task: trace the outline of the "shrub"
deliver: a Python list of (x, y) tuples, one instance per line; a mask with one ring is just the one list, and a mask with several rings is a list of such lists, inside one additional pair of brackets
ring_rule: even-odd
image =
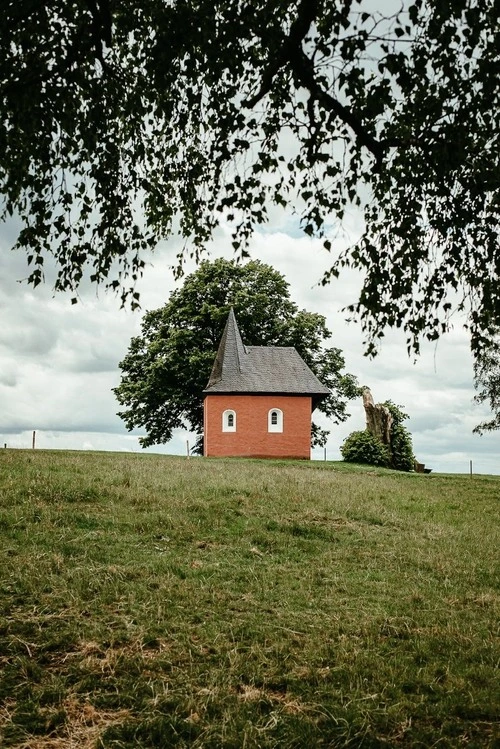
[(410, 432), (403, 426), (402, 422), (410, 417), (400, 409), (402, 408), (389, 400), (382, 404), (389, 409), (393, 418), (393, 423), (391, 429), (391, 448), (392, 456), (391, 467), (398, 470), (406, 471), (410, 471), (414, 469), (415, 459), (413, 452), (412, 440)]
[(392, 461), (393, 468), (404, 471), (410, 471), (414, 470), (415, 458), (413, 453), (412, 440), (411, 436), (407, 429), (401, 425), (392, 428), (391, 435)]
[(340, 449), (343, 458), (346, 462), (359, 463), (388, 467), (391, 465), (391, 457), (389, 449), (380, 441), (375, 437), (368, 430), (352, 432), (345, 440)]

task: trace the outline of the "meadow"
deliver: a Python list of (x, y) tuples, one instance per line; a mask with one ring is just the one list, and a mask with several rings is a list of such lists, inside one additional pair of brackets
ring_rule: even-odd
[(408, 474), (339, 464), (185, 458), (145, 454), (2, 450), (0, 454), (0, 746), (22, 749), (153, 747), (294, 747), (500, 747), (499, 621), (500, 477)]

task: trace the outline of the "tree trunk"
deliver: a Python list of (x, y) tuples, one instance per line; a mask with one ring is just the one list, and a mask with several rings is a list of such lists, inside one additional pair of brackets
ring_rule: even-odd
[(371, 433), (391, 450), (391, 443), (390, 434), (393, 418), (389, 410), (383, 404), (374, 404), (373, 398), (369, 388), (365, 388), (363, 392), (363, 401), (366, 417), (366, 427)]

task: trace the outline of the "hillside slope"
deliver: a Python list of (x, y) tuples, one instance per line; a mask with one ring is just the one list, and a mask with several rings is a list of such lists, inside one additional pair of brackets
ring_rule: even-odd
[(401, 474), (337, 464), (191, 459), (155, 455), (1, 450), (0, 456), (0, 745), (46, 749), (65, 747), (259, 747), (498, 746), (500, 696), (498, 680), (500, 603), (498, 558), (500, 477)]

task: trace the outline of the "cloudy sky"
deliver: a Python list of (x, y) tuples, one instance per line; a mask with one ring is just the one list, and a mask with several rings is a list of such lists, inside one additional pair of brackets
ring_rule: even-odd
[[(53, 295), (50, 283), (34, 290), (21, 280), (28, 275), (24, 255), (10, 251), (16, 226), (7, 223), (0, 227), (0, 447), (31, 448), (32, 433), (35, 429), (37, 448), (139, 451), (138, 432), (128, 433), (116, 413), (118, 406), (111, 391), (120, 381), (119, 363), (126, 353), (131, 337), (139, 333), (143, 312), (161, 306), (175, 286), (171, 268), (179, 248), (175, 241), (161, 245), (154, 254), (138, 287), (143, 310), (134, 313), (121, 309), (117, 297), (82, 286), (79, 303), (71, 306), (69, 295)], [(454, 329), (434, 346), (426, 346), (416, 363), (407, 356), (404, 337), (396, 333), (387, 333), (376, 359), (364, 358), (361, 329), (355, 324), (345, 324), (342, 307), (355, 300), (360, 279), (351, 272), (326, 287), (317, 286), (323, 272), (331, 266), (331, 258), (318, 241), (301, 236), (290, 217), (277, 215), (265, 232), (254, 237), (250, 255), (268, 263), (287, 276), (293, 300), (301, 307), (325, 315), (332, 334), (332, 344), (345, 351), (346, 369), (371, 388), (376, 402), (391, 399), (406, 409), (411, 418), (406, 424), (412, 433), (416, 457), (435, 471), (467, 473), (472, 459), (474, 472), (500, 474), (500, 432), (480, 437), (471, 433), (474, 425), (488, 416), (488, 410), (473, 403), (472, 369), (467, 336), (457, 319)], [(361, 400), (351, 403), (351, 418), (341, 426), (332, 425), (327, 448), (328, 459), (340, 459), (339, 446), (351, 431), (364, 428), (364, 413)], [(150, 449), (156, 452), (186, 454), (186, 440), (193, 440), (187, 432), (178, 432), (170, 443)], [(211, 257), (230, 256), (230, 234), (221, 228), (211, 247)], [(323, 449), (312, 451), (313, 459), (324, 459)]]

